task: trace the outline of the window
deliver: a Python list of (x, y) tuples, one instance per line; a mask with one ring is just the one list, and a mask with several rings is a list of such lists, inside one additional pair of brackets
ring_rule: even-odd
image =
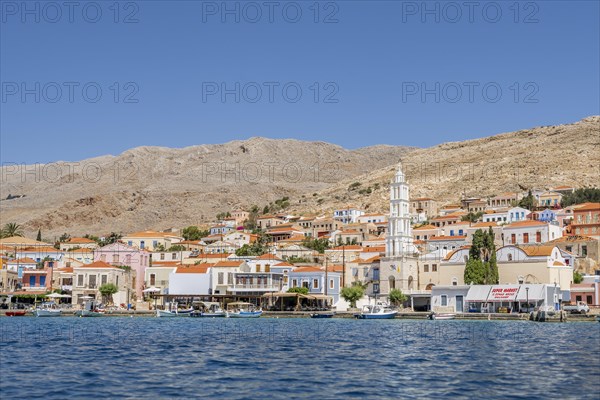
[(150, 274), (150, 286), (155, 286), (156, 277), (155, 274)]
[(512, 244), (516, 244), (516, 234), (512, 233), (514, 234), (511, 234), (511, 242)]
[(233, 273), (229, 272), (231, 273), (228, 273), (228, 285), (232, 285), (233, 283)]
[(292, 287), (298, 287), (298, 284), (297, 279), (292, 279)]
[(363, 270), (364, 277), (367, 277), (368, 275), (368, 267), (364, 267)]
[(165, 260), (165, 253), (160, 253), (160, 260)]
[(429, 272), (429, 266), (428, 264), (424, 264), (424, 272)]
[(380, 291), (380, 285), (378, 283), (374, 283), (373, 286), (373, 293), (379, 293)]
[(441, 298), (441, 306), (447, 306), (447, 295), (442, 295)]
[(143, 249), (145, 248), (145, 241), (140, 241), (140, 248)]
[(437, 272), (437, 264), (432, 264), (432, 272)]
[(106, 262), (106, 254), (101, 254), (100, 259), (101, 261)]
[(507, 256), (507, 260), (510, 261), (514, 260), (513, 259), (513, 258), (512, 254), (508, 254)]
[(591, 295), (587, 295), (586, 299), (586, 303), (589, 305), (593, 304), (592, 297)]
[(302, 287), (309, 288), (309, 282), (307, 280), (303, 280), (302, 283)]
[(576, 302), (582, 301), (582, 297), (581, 295), (577, 295), (576, 298)]
[(319, 289), (319, 280), (317, 279), (313, 279), (313, 288), (315, 289)]
[(218, 275), (218, 284), (221, 285), (224, 283), (224, 274), (223, 272), (219, 272)]
[(154, 248), (156, 248), (158, 245), (158, 241), (156, 240), (154, 240), (152, 246)]
[(174, 252), (172, 254), (172, 259), (175, 260), (177, 259), (177, 254), (178, 253)]
[(566, 246), (566, 251), (571, 252), (572, 252), (572, 246)]
[(117, 254), (113, 254), (112, 257), (112, 262), (114, 263), (118, 263), (119, 261), (119, 255)]
[(97, 279), (96, 275), (90, 275), (88, 279), (88, 284), (90, 288), (94, 288), (96, 287)]
[(529, 235), (528, 233), (524, 233), (523, 236), (523, 243), (529, 243)]
[(77, 286), (82, 287), (84, 284), (84, 275), (79, 274), (78, 276), (77, 274)]
[(101, 275), (101, 283), (102, 285), (107, 284), (107, 275)]
[(329, 287), (330, 289), (334, 289), (334, 281), (335, 280), (331, 279), (329, 281)]
[(587, 255), (587, 245), (582, 245), (581, 248), (582, 257), (586, 257)]
[(116, 282), (115, 283), (117, 287), (119, 284), (119, 276), (116, 276)]
[(134, 245), (132, 244), (134, 243), (130, 240), (126, 243), (130, 246)]
[(131, 254), (127, 254), (126, 256), (125, 263), (126, 261), (126, 265), (130, 265), (131, 263)]
[(523, 276), (519, 276), (518, 278), (518, 282), (519, 284), (523, 284), (524, 282), (524, 278)]
[(455, 276), (453, 279), (452, 277), (452, 284), (453, 286), (457, 286), (458, 280)]
[(537, 233), (536, 231), (536, 241), (537, 243), (541, 243), (542, 242), (541, 233), (539, 230)]

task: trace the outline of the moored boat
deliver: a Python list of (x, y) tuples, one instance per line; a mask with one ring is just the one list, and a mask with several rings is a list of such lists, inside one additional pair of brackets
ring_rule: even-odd
[(319, 319), (324, 318), (331, 318), (333, 317), (335, 313), (331, 312), (315, 312), (317, 313), (312, 313), (310, 316), (311, 318), (315, 318)]
[(104, 316), (105, 310), (100, 308), (98, 304), (93, 300), (85, 302), (82, 310), (75, 311), (74, 316), (81, 317), (99, 317)]
[(230, 318), (259, 318), (262, 314), (262, 310), (256, 308), (254, 304), (250, 303), (240, 302), (236, 302), (232, 303), (229, 303), (227, 307), (227, 316)]
[(26, 311), (24, 310), (13, 310), (5, 312), (5, 315), (11, 317), (20, 316), (24, 316), (26, 315)]
[(190, 314), (191, 317), (210, 318), (215, 318), (226, 317), (227, 313), (222, 309), (219, 303), (215, 302), (201, 302), (201, 310), (196, 310)]
[(393, 319), (397, 315), (397, 311), (392, 309), (388, 306), (379, 302), (374, 305), (366, 305), (360, 313), (355, 314), (355, 318), (360, 319)]
[(189, 317), (192, 313), (196, 311), (192, 306), (186, 309), (179, 309), (178, 304), (179, 303), (173, 302), (171, 303), (167, 303), (167, 309), (165, 310), (156, 309), (156, 317)]
[(39, 317), (60, 317), (62, 314), (62, 310), (53, 302), (47, 302), (43, 303), (33, 311), (34, 316)]
[(427, 318), (431, 320), (448, 320), (455, 319), (456, 315), (457, 314), (447, 313), (437, 313), (433, 312), (429, 314)]

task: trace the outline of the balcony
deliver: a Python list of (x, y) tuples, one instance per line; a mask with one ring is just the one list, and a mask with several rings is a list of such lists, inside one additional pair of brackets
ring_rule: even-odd
[(274, 292), (279, 291), (281, 286), (279, 282), (271, 284), (266, 283), (256, 284), (239, 284), (229, 285), (228, 291), (235, 292), (257, 291), (258, 292)]

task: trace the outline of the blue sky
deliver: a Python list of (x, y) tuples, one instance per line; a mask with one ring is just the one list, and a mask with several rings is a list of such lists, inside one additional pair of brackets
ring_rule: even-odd
[(471, 11), (461, 2), (344, 1), (316, 3), (312, 1), (274, 2), (270, 9), (261, 2), (251, 2), (153, 1), (121, 2), (117, 11), (113, 1), (81, 2), (77, 9), (58, 8), (33, 1), (24, 3), (2, 1), (0, 76), (2, 82), (0, 126), (2, 162), (29, 163), (80, 159), (107, 154), (116, 154), (140, 145), (180, 147), (259, 136), (329, 141), (351, 149), (380, 143), (425, 147), (449, 141), (457, 141), (536, 126), (569, 123), (600, 112), (599, 1), (478, 2)]

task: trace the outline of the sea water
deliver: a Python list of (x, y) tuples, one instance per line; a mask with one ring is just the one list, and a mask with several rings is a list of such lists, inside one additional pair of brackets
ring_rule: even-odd
[(598, 399), (600, 391), (600, 323), (539, 323), (527, 321), (456, 321), (315, 319), (276, 319), (112, 318), (37, 318), (0, 318), (0, 396), (3, 400), (17, 398), (180, 398), (216, 397), (232, 399), (281, 398), (345, 399), (384, 398), (476, 398), (499, 399), (515, 398), (532, 399), (559, 398)]

